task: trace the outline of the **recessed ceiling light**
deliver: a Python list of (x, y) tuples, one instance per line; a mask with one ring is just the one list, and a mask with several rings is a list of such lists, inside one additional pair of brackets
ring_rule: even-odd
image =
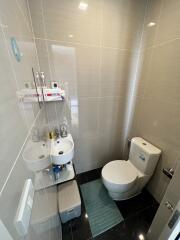
[(157, 24), (154, 22), (150, 22), (150, 24), (149, 22), (147, 26), (150, 27), (155, 26)]
[(75, 36), (73, 34), (69, 34), (68, 36), (69, 38), (73, 38)]
[(86, 11), (88, 7), (88, 4), (84, 2), (80, 2), (79, 7), (80, 10)]

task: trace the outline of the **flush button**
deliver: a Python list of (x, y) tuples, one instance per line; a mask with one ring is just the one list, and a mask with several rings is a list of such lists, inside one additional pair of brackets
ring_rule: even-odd
[(145, 161), (145, 156), (142, 154), (140, 154), (139, 157), (141, 160)]

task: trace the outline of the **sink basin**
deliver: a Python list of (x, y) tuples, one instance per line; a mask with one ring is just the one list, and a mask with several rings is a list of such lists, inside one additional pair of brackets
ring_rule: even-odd
[(25, 162), (29, 170), (34, 171), (32, 172), (40, 171), (48, 167), (51, 163), (51, 161), (48, 148), (45, 142), (41, 141), (39, 142), (35, 142), (29, 141), (26, 146), (22, 155)]
[(64, 138), (60, 138), (57, 140), (52, 141), (51, 148), (51, 153), (52, 163), (57, 165), (61, 165), (65, 164), (69, 162), (73, 159), (74, 155), (74, 143), (71, 135), (69, 133), (68, 136)]

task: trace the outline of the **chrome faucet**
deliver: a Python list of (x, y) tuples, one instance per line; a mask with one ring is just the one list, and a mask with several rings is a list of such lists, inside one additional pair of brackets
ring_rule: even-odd
[(54, 131), (55, 133), (56, 138), (57, 140), (60, 136), (60, 131), (57, 126)]
[(60, 135), (62, 138), (67, 137), (67, 125), (64, 123), (60, 125)]

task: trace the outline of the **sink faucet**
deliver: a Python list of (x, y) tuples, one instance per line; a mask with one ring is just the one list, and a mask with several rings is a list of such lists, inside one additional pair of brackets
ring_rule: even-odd
[(60, 135), (62, 138), (67, 137), (67, 125), (64, 123), (60, 125)]
[(55, 128), (54, 132), (55, 132), (56, 139), (58, 139), (60, 136), (60, 132), (58, 128)]
[(55, 128), (55, 129), (51, 131), (48, 133), (49, 137), (49, 139), (58, 139), (60, 136), (60, 132), (58, 128)]

